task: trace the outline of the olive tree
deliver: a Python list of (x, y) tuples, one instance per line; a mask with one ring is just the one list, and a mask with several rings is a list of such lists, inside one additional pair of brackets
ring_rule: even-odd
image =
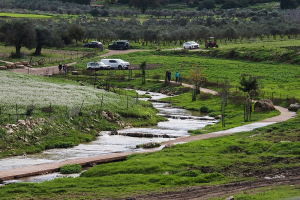
[(1, 36), (0, 38), (2, 42), (3, 41), (6, 46), (10, 45), (15, 46), (15, 56), (17, 57), (21, 57), (21, 48), (22, 46), (26, 47), (30, 49), (35, 47), (36, 46), (36, 42), (35, 37), (36, 39), (36, 34), (35, 30), (31, 21), (17, 20), (13, 20), (7, 22), (2, 25), (0, 30)]

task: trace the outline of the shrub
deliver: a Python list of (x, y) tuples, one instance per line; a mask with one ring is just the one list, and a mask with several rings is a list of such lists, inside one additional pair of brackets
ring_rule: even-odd
[(63, 174), (69, 174), (78, 173), (82, 170), (82, 166), (78, 164), (69, 164), (65, 165), (60, 168), (60, 172)]
[(200, 108), (200, 112), (203, 113), (209, 113), (209, 108), (207, 106), (203, 106)]

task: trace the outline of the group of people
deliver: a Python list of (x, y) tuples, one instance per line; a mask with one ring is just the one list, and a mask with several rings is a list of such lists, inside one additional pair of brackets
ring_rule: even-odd
[[(170, 82), (171, 80), (171, 71), (168, 69), (166, 72), (166, 80)], [(179, 74), (177, 70), (175, 74), (176, 84), (179, 80)]]
[(58, 67), (60, 73), (62, 69), (66, 74), (67, 66), (66, 64), (62, 65), (61, 62)]

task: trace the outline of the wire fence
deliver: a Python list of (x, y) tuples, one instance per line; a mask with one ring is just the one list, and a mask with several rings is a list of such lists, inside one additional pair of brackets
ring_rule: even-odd
[[(83, 100), (81, 104), (74, 105), (70, 106), (54, 105), (50, 102), (46, 105), (35, 104), (33, 103), (29, 105), (17, 105), (19, 104), (11, 105), (0, 105), (0, 126), (5, 124), (18, 122), (20, 120), (24, 120), (30, 118), (45, 118), (52, 119), (63, 118), (67, 119), (78, 115), (83, 116), (96, 114), (100, 114), (104, 111), (115, 106), (108, 102), (107, 103), (103, 94), (98, 101), (91, 103), (92, 102), (87, 103)], [(114, 92), (120, 94), (114, 98), (115, 102), (118, 106), (118, 108), (126, 109), (130, 109), (138, 104), (139, 99), (137, 94), (135, 97), (129, 96), (125, 93), (117, 90)]]

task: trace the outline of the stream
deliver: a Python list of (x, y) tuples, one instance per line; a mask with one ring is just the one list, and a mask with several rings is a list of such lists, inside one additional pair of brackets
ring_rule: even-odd
[[(144, 148), (136, 148), (137, 145), (152, 142), (157, 142), (159, 143), (180, 137), (189, 136), (188, 130), (202, 129), (204, 127), (209, 124), (214, 124), (218, 121), (213, 118), (206, 116), (201, 116), (199, 111), (190, 111), (180, 108), (172, 107), (167, 103), (153, 102), (153, 106), (159, 110), (158, 114), (168, 118), (168, 121), (163, 122), (159, 122), (157, 126), (136, 128), (133, 128), (118, 130), (119, 135), (110, 135), (110, 132), (104, 131), (100, 132), (99, 136), (95, 141), (88, 143), (79, 145), (72, 148), (64, 149), (51, 149), (40, 153), (23, 156), (18, 156), (2, 159), (0, 161), (0, 171), (39, 164), (58, 162), (70, 159), (89, 157), (122, 152), (133, 151), (138, 152), (146, 150)], [(68, 175), (63, 175), (58, 173), (44, 175), (24, 178), (16, 180), (5, 181), (4, 184), (8, 184), (16, 182), (39, 182), (48, 181), (56, 178), (68, 176), (74, 177), (79, 176), (78, 174)], [(156, 100), (167, 97), (166, 95), (158, 93), (147, 92), (152, 98), (152, 100)], [(141, 134), (151, 134), (155, 137), (131, 137), (125, 135), (127, 135), (136, 133)], [(145, 94), (145, 91), (136, 91), (140, 94)]]

